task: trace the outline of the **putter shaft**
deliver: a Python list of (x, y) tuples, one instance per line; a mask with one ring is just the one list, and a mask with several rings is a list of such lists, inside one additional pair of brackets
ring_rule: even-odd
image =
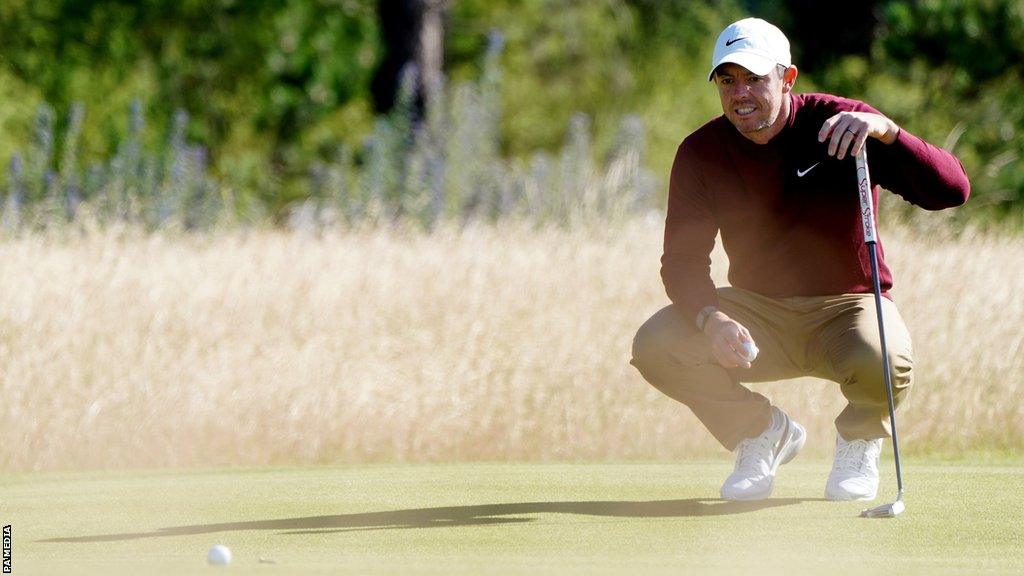
[(883, 319), (880, 280), (877, 251), (877, 233), (875, 223), (872, 189), (867, 161), (866, 144), (855, 157), (864, 239), (869, 251), (873, 287), (882, 356), (883, 370), (887, 396), (898, 490), (897, 498), (894, 502), (862, 511), (861, 516), (874, 518), (881, 517), (893, 517), (906, 510), (902, 499), (904, 491), (898, 441), (891, 373)]

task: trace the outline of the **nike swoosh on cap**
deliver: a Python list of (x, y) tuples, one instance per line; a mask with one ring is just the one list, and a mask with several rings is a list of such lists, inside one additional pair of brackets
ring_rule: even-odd
[(816, 163), (807, 168), (803, 170), (797, 169), (797, 175), (798, 177), (802, 177), (804, 176), (820, 164), (820, 162), (816, 162)]
[(731, 40), (726, 41), (726, 46), (730, 46), (734, 43), (741, 40), (748, 38), (746, 37), (738, 37)]

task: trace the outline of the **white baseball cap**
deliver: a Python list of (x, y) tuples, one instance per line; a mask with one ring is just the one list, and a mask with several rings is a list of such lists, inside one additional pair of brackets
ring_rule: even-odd
[(709, 75), (709, 81), (713, 79), (715, 68), (724, 63), (735, 63), (758, 75), (767, 75), (776, 65), (791, 66), (790, 42), (779, 28), (762, 19), (754, 18), (746, 18), (733, 23), (726, 27), (718, 37), (713, 54), (711, 71)]

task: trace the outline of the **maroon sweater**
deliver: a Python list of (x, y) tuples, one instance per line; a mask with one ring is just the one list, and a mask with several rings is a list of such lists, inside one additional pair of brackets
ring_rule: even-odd
[[(744, 138), (724, 116), (716, 117), (686, 138), (678, 148), (671, 174), (661, 273), (669, 298), (688, 319), (694, 319), (701, 308), (719, 302), (710, 275), (710, 254), (718, 231), (730, 261), (728, 278), (732, 285), (775, 298), (872, 292), (870, 262), (861, 229), (854, 157), (849, 156), (840, 161), (827, 154), (827, 143), (818, 143), (817, 134), (826, 119), (841, 111), (878, 112), (862, 102), (823, 94), (791, 94), (791, 113), (783, 130), (763, 146)], [(896, 142), (890, 145), (869, 138), (867, 153), (876, 207), (879, 185), (926, 209), (937, 210), (963, 204), (969, 195), (969, 182), (961, 163), (951, 154), (901, 129)], [(891, 289), (892, 277), (879, 242), (881, 289)]]

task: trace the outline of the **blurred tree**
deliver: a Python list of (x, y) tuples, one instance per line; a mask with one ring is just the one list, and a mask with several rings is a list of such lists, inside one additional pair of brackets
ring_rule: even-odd
[[(0, 164), (33, 139), (35, 108), (45, 101), (53, 105), (52, 119), (58, 132), (71, 122), (74, 101), (86, 105), (79, 141), (85, 167), (91, 158), (111, 156), (128, 130), (130, 102), (139, 99), (150, 129), (141, 132), (150, 147), (161, 147), (175, 108), (189, 110), (188, 139), (208, 146), (213, 173), (243, 193), (259, 199), (274, 213), (310, 192), (306, 184), (311, 164), (343, 155), (359, 168), (367, 165), (366, 141), (380, 125), (373, 113), (390, 109), (402, 64), (417, 61), (419, 98), (444, 75), (452, 79), (453, 102), (461, 82), (482, 78), (484, 60), (501, 61), (486, 81), (488, 98), (500, 99), (486, 118), (500, 125), (501, 154), (522, 158), (561, 149), (575, 112), (587, 114), (593, 135), (595, 157), (614, 147), (621, 120), (634, 114), (645, 128), (649, 166), (663, 177), (681, 138), (721, 110), (705, 75), (714, 38), (726, 23), (751, 14), (778, 23), (791, 37), (796, 63), (806, 72), (801, 90), (821, 89), (868, 100), (920, 135), (955, 148), (978, 183), (972, 205), (1024, 206), (1024, 138), (1024, 98), (1020, 94), (1024, 63), (1024, 3), (1019, 0), (867, 0), (839, 5), (809, 0), (142, 0), (3, 0), (0, 4)], [(504, 50), (488, 52), (491, 38), (504, 38)], [(58, 140), (52, 153), (60, 156), (63, 143)]]
[(507, 113), (502, 116), (503, 149), (513, 154), (520, 154), (540, 148), (554, 150), (560, 147), (570, 119), (575, 112), (583, 112), (594, 117), (606, 116), (614, 118), (629, 111), (630, 96), (635, 88), (634, 68), (629, 58), (630, 41), (635, 38), (635, 17), (624, 0), (461, 0), (452, 6), (452, 32), (464, 37), (453, 40), (448, 62), (455, 78), (477, 76), (491, 30), (500, 30), (504, 39), (502, 98)]
[(427, 100), (442, 87), (444, 50), (444, 18), (450, 4), (450, 0), (378, 0), (377, 9), (384, 49), (384, 56), (374, 75), (372, 88), (375, 110), (379, 113), (387, 113), (394, 107), (400, 84), (400, 76), (406, 66), (413, 65), (416, 75), (414, 107), (415, 118), (422, 118)]
[(373, 0), (48, 0), (44, 2), (13, 0), (0, 4), (0, 67), (19, 81), (39, 88), (42, 99), (54, 104), (61, 119), (74, 101), (86, 103), (86, 151), (101, 155), (115, 149), (130, 100), (138, 97), (150, 104), (154, 121), (165, 126), (177, 107), (193, 113), (188, 136), (210, 147), (218, 170), (229, 173), (273, 205), (282, 205), (279, 175), (303, 174), (309, 158), (330, 150), (346, 138), (361, 138), (372, 122), (368, 101), (368, 88), (377, 57), (377, 27)]
[(924, 0), (916, 2), (894, 0), (884, 4), (884, 24), (876, 47), (875, 62), (882, 73), (868, 76), (865, 82), (878, 98), (946, 147), (956, 150), (972, 179), (972, 199), (968, 206), (972, 213), (1024, 222), (1024, 139), (1019, 137), (1024, 124), (1024, 98), (1021, 94), (1021, 84), (1024, 79), (1024, 4), (1018, 0)]
[(791, 43), (794, 62), (803, 71), (818, 74), (843, 57), (851, 55), (866, 55), (870, 53), (880, 21), (879, 0), (865, 0), (837, 4), (815, 0), (744, 0), (740, 3), (752, 15), (763, 18), (779, 26), (786, 34)]
[(989, 80), (1010, 72), (1020, 75), (1024, 68), (1024, 4), (1019, 0), (935, 0), (919, 1), (895, 0), (887, 3), (884, 8), (886, 27), (881, 46), (890, 59), (900, 61), (923, 60), (934, 66), (951, 65), (966, 71), (974, 81)]

